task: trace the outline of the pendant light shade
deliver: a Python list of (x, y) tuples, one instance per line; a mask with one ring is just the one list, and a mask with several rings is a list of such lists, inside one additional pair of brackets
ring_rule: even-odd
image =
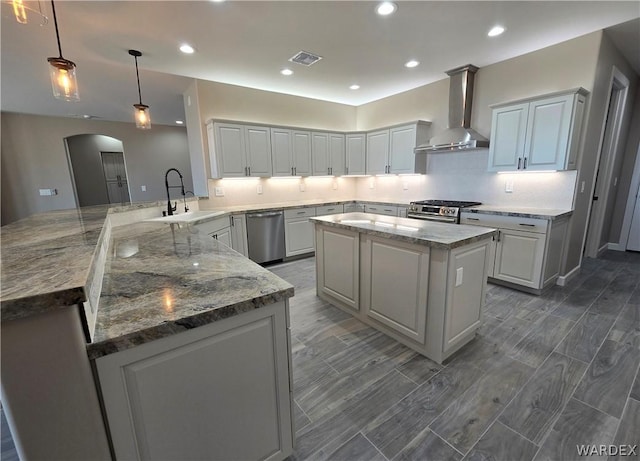
[(54, 1), (51, 2), (59, 54), (59, 57), (52, 57), (46, 58), (50, 65), (50, 75), (53, 93), (56, 98), (67, 101), (80, 101), (76, 75), (76, 67), (75, 63), (63, 57), (60, 41), (56, 14)]
[(134, 57), (135, 61), (137, 82), (138, 87), (139, 99), (139, 103), (133, 105), (135, 109), (135, 117), (136, 127), (140, 129), (150, 129), (151, 127), (150, 115), (149, 110), (149, 106), (142, 103), (139, 74), (137, 58), (143, 55), (139, 50), (129, 50), (129, 54)]

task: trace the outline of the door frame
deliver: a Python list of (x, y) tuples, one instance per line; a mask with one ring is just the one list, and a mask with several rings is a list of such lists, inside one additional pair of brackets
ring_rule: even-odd
[[(597, 193), (600, 204), (607, 204), (615, 160), (620, 154), (620, 136), (624, 114), (628, 100), (629, 80), (616, 66), (612, 66), (609, 88), (606, 104), (607, 115), (603, 122), (596, 165), (592, 180), (592, 197), (588, 212), (584, 241), (584, 256), (596, 258), (608, 247), (608, 243), (601, 247), (600, 245), (604, 224), (605, 206), (594, 206), (593, 198)], [(613, 97), (615, 97), (615, 106), (611, 106)], [(610, 108), (614, 108), (614, 114), (609, 114)], [(607, 136), (609, 127), (611, 135)]]
[(610, 248), (621, 251), (625, 251), (628, 243), (629, 236), (631, 229), (631, 225), (636, 203), (640, 198), (640, 144), (639, 142), (636, 156), (635, 163), (628, 195), (623, 222), (620, 234), (620, 240), (618, 244), (613, 244)]

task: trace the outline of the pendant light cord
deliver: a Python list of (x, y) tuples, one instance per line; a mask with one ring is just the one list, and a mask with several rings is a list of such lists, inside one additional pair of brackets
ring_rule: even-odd
[(134, 56), (136, 68), (137, 82), (138, 86), (139, 98), (139, 104), (142, 105), (141, 93), (140, 86), (139, 72), (138, 69), (137, 56)]
[(55, 0), (51, 0), (52, 10), (55, 28), (56, 33), (57, 43), (59, 51), (59, 56), (61, 59), (63, 58), (62, 53), (60, 40), (59, 35), (57, 19), (54, 1)]

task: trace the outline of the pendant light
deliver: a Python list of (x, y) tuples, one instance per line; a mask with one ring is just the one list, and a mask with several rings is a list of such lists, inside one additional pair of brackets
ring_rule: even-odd
[(135, 115), (136, 127), (140, 129), (150, 129), (151, 127), (149, 110), (149, 106), (142, 103), (139, 74), (138, 67), (137, 58), (143, 55), (141, 52), (136, 50), (128, 50), (129, 54), (134, 57), (135, 61), (137, 81), (139, 97), (139, 103), (133, 105), (135, 109)]
[(56, 14), (54, 1), (51, 0), (52, 12), (54, 20), (59, 56), (46, 58), (50, 65), (50, 75), (52, 86), (54, 96), (58, 99), (69, 101), (80, 101), (76, 76), (76, 67), (75, 63), (63, 57), (60, 41)]

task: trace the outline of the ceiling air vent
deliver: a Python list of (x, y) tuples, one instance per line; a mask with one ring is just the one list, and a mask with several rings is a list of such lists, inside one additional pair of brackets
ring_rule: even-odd
[(322, 59), (322, 57), (305, 51), (301, 51), (289, 59), (289, 61), (300, 64), (306, 66), (310, 66), (318, 61)]

